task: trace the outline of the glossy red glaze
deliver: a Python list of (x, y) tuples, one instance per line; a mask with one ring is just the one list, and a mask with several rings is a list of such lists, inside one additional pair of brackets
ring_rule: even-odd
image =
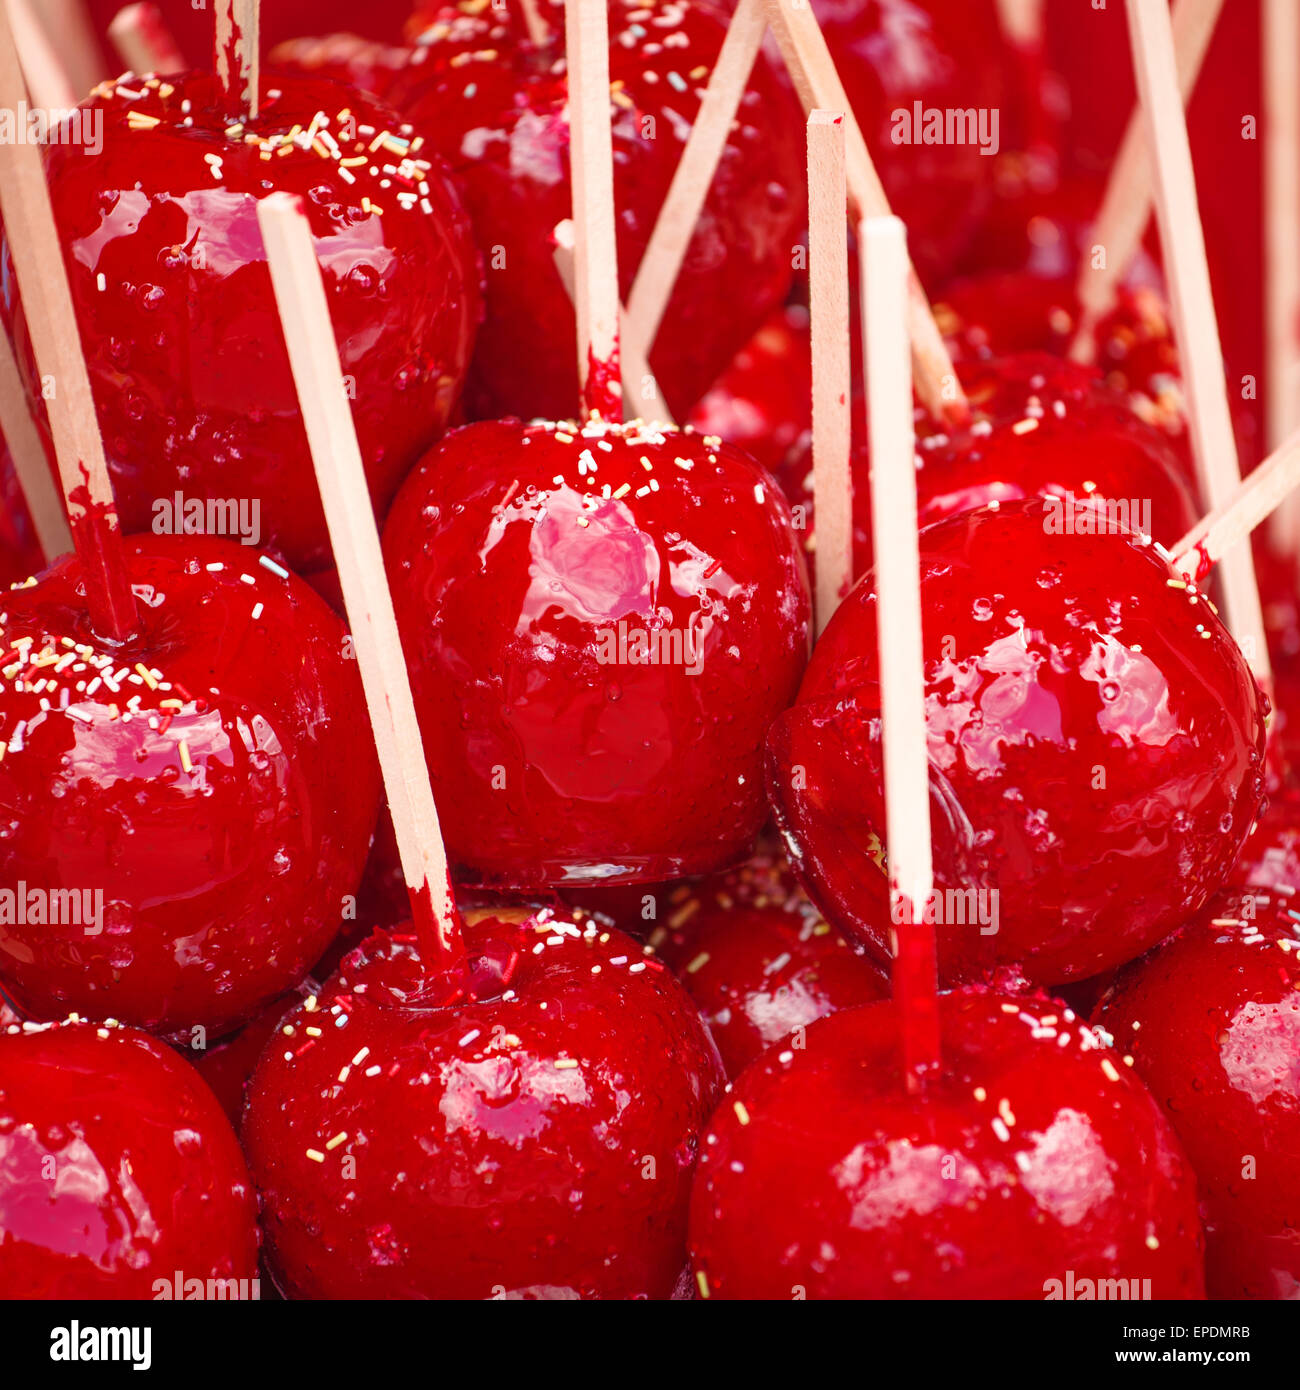
[(13, 461), (2, 435), (0, 435), (0, 587), (22, 582), (44, 568), (45, 560), (35, 534)]
[(1139, 1081), (1073, 1015), (1054, 1006), (965, 990), (940, 997), (944, 1066), (918, 1097), (904, 1090), (895, 1008), (888, 1002), (842, 1011), (810, 1026), (804, 1050), (770, 1051), (741, 1075), (709, 1125), (692, 1202), (689, 1242), (700, 1288), (710, 1298), (1041, 1299), (1064, 1296), (1068, 1280), (1138, 1280), (1133, 1297), (1180, 1299), (1203, 1297), (1203, 1244), (1192, 1173), (1174, 1133)]
[(668, 1298), (684, 1271), (686, 1211), (700, 1134), (720, 1091), (718, 1056), (692, 1004), (667, 969), (629, 938), (581, 915), (470, 914), (466, 930), (477, 996), (439, 1009), (402, 1002), (419, 969), (407, 940), (377, 935), (351, 956), (320, 996), (294, 1011), (255, 1072), (245, 1117), (244, 1140), (261, 1197), (270, 1265), (284, 1292), (295, 1297), (440, 1298)]
[(193, 1071), (162, 1044), (131, 1029), (68, 1023), (37, 1030), (15, 1027), (0, 1033), (0, 1299), (152, 1299), (180, 1273), (185, 1280), (246, 1280), (245, 1297), (257, 1272), (258, 1237), (253, 1193), (235, 1136), (213, 1095)]
[[(487, 307), (466, 399), (472, 419), (508, 415), (564, 418), (579, 408), (573, 308), (554, 265), (554, 227), (572, 216), (562, 5), (540, 4), (553, 37), (540, 49), (529, 42), (518, 6), (498, 8), (466, 3), (463, 7), (423, 5), (419, 13), (428, 23), (405, 74), (387, 90), (394, 104), (423, 130), (462, 181), (484, 262)], [(781, 67), (760, 55), (649, 361), (669, 404), (680, 419), (787, 293), (806, 205), (802, 112)], [(725, 33), (726, 14), (710, 5), (611, 0), (609, 11), (615, 193), (622, 292), (627, 296)]]
[[(38, 1017), (110, 1017), (165, 1033), (201, 1026), (213, 1034), (241, 1022), (301, 979), (340, 926), (344, 895), (356, 890), (377, 808), (378, 773), (356, 666), (344, 656), (345, 629), (306, 584), (262, 566), (253, 550), (200, 537), (134, 537), (125, 544), (142, 627), (126, 647), (108, 648), (93, 635), (84, 611), (78, 563), (67, 556), (31, 586), (5, 595), (0, 729), (7, 751), (0, 765), (0, 884), (7, 890), (72, 891), (81, 914), (50, 897), (64, 924), (20, 923), (13, 908), (0, 912), (0, 981), (20, 1007)], [(88, 931), (86, 897), (102, 890), (102, 931)]]
[(1003, 49), (996, 7), (992, 0), (814, 0), (814, 9), (893, 209), (908, 226), (910, 252), (924, 280), (930, 281), (948, 274), (989, 202), (997, 150), (982, 155), (979, 143), (954, 140), (924, 143), (912, 120), (918, 101), (925, 112), (972, 109), (1000, 117), (1005, 103)]
[[(938, 927), (941, 969), (948, 979), (971, 978), (996, 967), (1013, 967), (1035, 982), (1054, 983), (1093, 975), (1136, 956), (1170, 932), (1223, 882), (1253, 821), (1263, 794), (1264, 702), (1239, 651), (1205, 599), (1183, 585), (1153, 547), (1122, 533), (1095, 535), (1048, 530), (1052, 517), (1076, 526), (1096, 513), (1051, 511), (1045, 501), (1031, 499), (966, 513), (921, 533), (921, 574), (936, 888), (978, 890), (977, 915), (955, 900)], [(769, 734), (769, 790), (794, 862), (829, 919), (885, 959), (889, 924), (883, 856), (876, 600), (869, 574), (842, 604), (815, 650), (796, 705)]]
[(1243, 845), (1227, 881), (1232, 885), (1289, 894), (1300, 886), (1300, 799), (1294, 790), (1287, 790), (1270, 798)]
[(770, 470), (777, 470), (789, 452), (811, 428), (811, 348), (808, 310), (800, 306), (789, 306), (772, 313), (689, 415), (688, 424), (702, 434), (716, 435), (746, 452)]
[(878, 967), (848, 946), (801, 891), (782, 855), (768, 850), (744, 866), (675, 893), (662, 925), (650, 936), (651, 944), (675, 972), (698, 1006), (719, 1049), (728, 1077), (732, 1079), (771, 1045), (833, 1011), (886, 998), (889, 989)]
[(1162, 948), (1125, 970), (1097, 1016), (1165, 1109), (1196, 1170), (1206, 1223), (1208, 1292), (1213, 1299), (1300, 1298), (1300, 1202), (1294, 1178), (1300, 1161), (1300, 935), (1289, 897), (1257, 898), (1219, 897)]
[[(328, 562), (329, 545), (256, 217), (257, 201), (275, 190), (301, 195), (312, 226), (373, 500), (381, 513), (418, 457), (444, 430), (464, 377), (479, 311), (477, 258), (463, 210), (443, 170), (423, 151), (401, 177), (382, 172), (403, 159), (389, 150), (368, 154), (376, 132), (405, 130), (395, 113), (351, 88), (277, 77), (264, 80), (262, 114), (237, 139), (225, 134), (230, 114), (214, 106), (214, 79), (192, 74), (163, 87), (139, 80), (97, 90), (84, 108), (103, 118), (103, 143), (47, 146), (48, 175), (123, 529), (143, 532), (156, 524), (158, 500), (185, 497), (256, 500), (260, 508), (260, 543), (305, 572)], [(317, 116), (343, 157), (374, 160), (354, 169), (283, 141), (292, 128), (311, 126)], [(33, 380), (21, 309), (10, 301), (24, 366)], [(294, 153), (270, 156), (267, 141)], [(408, 211), (400, 200), (408, 191), (418, 199)]]
[[(1036, 496), (1124, 502), (1123, 513), (1137, 526), (1148, 525), (1155, 540), (1172, 547), (1199, 518), (1194, 489), (1179, 449), (1160, 428), (1141, 420), (1128, 397), (1102, 382), (1094, 371), (1036, 351), (994, 360), (962, 363), (958, 369), (972, 406), (971, 425), (955, 430), (917, 412), (918, 518), (924, 527), (981, 506)], [(855, 573), (863, 574), (872, 564), (868, 449), (859, 445), (853, 456)], [(810, 447), (794, 451), (777, 476), (811, 539), (814, 515)]]
[(738, 450), (691, 434), (637, 427), (536, 425), (496, 421), (458, 430), (427, 458), (396, 500), (384, 537), (385, 555), (432, 775), (452, 866), (466, 879), (515, 889), (584, 881), (651, 882), (725, 867), (746, 857), (765, 816), (760, 746), (770, 722), (792, 699), (806, 660), (810, 598), (788, 508), (767, 474)]

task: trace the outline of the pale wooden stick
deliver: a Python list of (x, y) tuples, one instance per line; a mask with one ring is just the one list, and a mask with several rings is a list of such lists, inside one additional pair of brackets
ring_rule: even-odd
[(1297, 327), (1300, 323), (1300, 27), (1300, 7), (1295, 0), (1263, 0), (1262, 27), (1265, 118), (1264, 177), (1265, 217), (1265, 306), (1267, 341), (1268, 446), (1275, 448), (1300, 422), (1297, 418)]
[(851, 583), (853, 571), (852, 481), (851, 470), (851, 387), (845, 139), (844, 113), (814, 110), (807, 122), (807, 156), (810, 242), (809, 251), (812, 384), (812, 446), (816, 533), (816, 633), (820, 637)]
[[(1149, 125), (1155, 179), (1156, 207), (1171, 294), (1171, 306), (1187, 392), (1191, 438), (1201, 488), (1212, 509), (1226, 503), (1241, 480), (1185, 118), (1180, 97), (1167, 0), (1127, 0), (1137, 83)], [(1261, 604), (1249, 547), (1229, 554), (1222, 563), (1226, 620), (1261, 685), (1269, 685), (1271, 674)]]
[(127, 6), (117, 13), (108, 28), (108, 35), (121, 59), (131, 71), (142, 74), (165, 74), (185, 71), (187, 64), (158, 7), (151, 3), (136, 3)]
[(1297, 430), (1244, 480), (1228, 498), (1200, 521), (1179, 541), (1173, 552), (1175, 566), (1189, 579), (1200, 580), (1209, 566), (1223, 560), (1300, 485), (1300, 430)]
[(870, 475), (877, 612), (887, 843), (892, 921), (896, 924), (893, 985), (903, 1024), (905, 1070), (910, 1090), (918, 1090), (923, 1073), (939, 1060), (935, 934), (923, 919), (933, 891), (933, 879), (915, 461), (906, 287), (908, 263), (904, 227), (896, 217), (868, 219), (859, 225), (862, 311), (866, 362), (871, 465)]
[(54, 482), (40, 435), (32, 416), (8, 335), (0, 327), (0, 431), (9, 450), (38, 542), (46, 559), (51, 560), (73, 548), (61, 495)]
[(540, 12), (537, 0), (518, 0), (530, 41), (536, 46), (544, 46), (550, 39), (552, 30)]
[[(867, 217), (891, 215), (889, 203), (809, 0), (767, 0), (769, 23), (807, 115), (816, 108), (845, 111), (847, 182), (851, 214), (856, 222)], [(937, 417), (964, 417), (968, 412), (968, 403), (918, 277), (908, 263), (909, 325), (916, 390), (926, 408)]]
[[(1073, 360), (1088, 364), (1096, 358), (1096, 327), (1114, 305), (1118, 287), (1139, 247), (1152, 211), (1150, 151), (1144, 115), (1140, 103), (1132, 113), (1114, 163), (1094, 226), (1091, 242), (1106, 249), (1105, 265), (1094, 269), (1090, 255), (1085, 255), (1078, 270), (1076, 292), (1081, 307), (1080, 320), (1068, 354)], [(1176, 0), (1172, 19), (1180, 96), (1185, 105), (1195, 88), (1224, 0)]]
[(231, 112), (242, 111), (249, 120), (258, 115), (260, 95), (260, 0), (215, 0), (215, 64), (218, 80)]
[(311, 231), (299, 201), (289, 194), (273, 194), (258, 203), (258, 213), (279, 311), (353, 637), (406, 882), (418, 930), (432, 928), (437, 964), (463, 959), (463, 946), (436, 806), (382, 556), (380, 542)]
[(628, 297), (623, 341), (625, 356), (630, 344), (636, 344), (646, 355), (651, 350), (678, 277), (766, 31), (765, 0), (739, 0), (701, 101), (700, 108), (681, 156)]
[(51, 113), (71, 110), (77, 103), (77, 97), (69, 77), (49, 37), (30, 6), (29, 0), (7, 0), (10, 21), (28, 91), (35, 106)]
[(615, 224), (608, 49), (607, 14), (604, 0), (566, 0), (566, 34), (573, 218), (575, 233), (575, 299), (580, 380), (585, 410), (611, 417), (621, 413), (606, 375), (617, 374), (620, 301)]
[[(626, 308), (620, 311), (624, 327), (619, 346), (623, 364), (622, 379), (625, 416), (638, 417), (669, 425), (675, 422), (647, 360), (639, 348), (628, 341), (626, 333)], [(572, 220), (566, 219), (555, 226), (553, 260), (571, 304), (574, 298), (574, 234)], [(648, 381), (651, 395), (642, 402), (642, 387)]]
[[(45, 402), (70, 526), (86, 582), (88, 608), (100, 634), (124, 642), (134, 630), (137, 616), (86, 364), (39, 147), (25, 140), (0, 142), (0, 205), (39, 374), (52, 388)], [(17, 111), (27, 95), (6, 8), (0, 5), (0, 107)]]
[(103, 59), (93, 25), (83, 0), (39, 0), (38, 14), (49, 39), (55, 43), (75, 93), (86, 94), (109, 75), (104, 70)]

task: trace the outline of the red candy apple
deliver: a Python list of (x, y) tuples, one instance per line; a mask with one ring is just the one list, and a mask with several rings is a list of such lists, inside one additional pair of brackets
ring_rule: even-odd
[(0, 585), (4, 586), (25, 581), (44, 567), (45, 561), (38, 543), (12, 458), (1, 434), (0, 437)]
[(726, 1299), (1034, 1299), (1096, 1297), (1096, 1280), (1123, 1280), (1129, 1298), (1181, 1299), (1203, 1297), (1203, 1245), (1193, 1175), (1172, 1128), (1135, 1076), (1072, 1014), (1053, 1005), (964, 990), (939, 997), (944, 1062), (915, 1097), (904, 1086), (897, 1011), (889, 1002), (841, 1011), (810, 1026), (804, 1049), (770, 1050), (738, 1078), (708, 1129), (692, 1201), (690, 1239), (699, 1290), (707, 1297)]
[(767, 1048), (837, 1009), (873, 1002), (886, 996), (889, 990), (879, 970), (828, 926), (814, 905), (802, 894), (783, 858), (769, 850), (747, 864), (675, 894), (661, 926), (651, 935), (651, 944), (676, 973), (699, 1008), (719, 1049), (728, 1076), (733, 1079)]
[(387, 566), (451, 861), (463, 879), (512, 889), (583, 882), (652, 882), (723, 868), (746, 857), (765, 817), (760, 746), (769, 723), (792, 699), (807, 656), (809, 605), (804, 569), (787, 507), (768, 475), (744, 455), (719, 441), (657, 427), (494, 422), (459, 429), (426, 459), (394, 504), (384, 539)]
[(131, 1029), (71, 1023), (56, 1025), (14, 1025), (0, 1032), (0, 1299), (176, 1299), (187, 1295), (174, 1281), (201, 1281), (204, 1297), (251, 1297), (257, 1273), (258, 1236), (253, 1192), (237, 1141), (215, 1098), (196, 1074), (162, 1044)]
[[(487, 311), (466, 396), (472, 419), (508, 415), (561, 418), (572, 411), (578, 390), (573, 310), (553, 261), (555, 226), (572, 215), (563, 6), (541, 5), (551, 36), (541, 47), (530, 42), (519, 7), (421, 5), (422, 28), (408, 69), (386, 90), (389, 100), (422, 130), (461, 179), (484, 261)], [(768, 314), (785, 299), (804, 213), (804, 146), (802, 113), (782, 68), (760, 53), (649, 361), (675, 414), (684, 415)], [(627, 296), (725, 36), (726, 14), (708, 3), (611, 0), (609, 18), (614, 186), (622, 292)]]
[[(418, 456), (442, 433), (458, 396), (479, 311), (477, 258), (461, 206), (436, 158), (391, 110), (350, 87), (278, 77), (264, 81), (260, 115), (242, 123), (222, 106), (213, 77), (193, 75), (162, 82), (128, 77), (94, 92), (82, 109), (103, 120), (102, 145), (65, 143), (48, 147), (47, 174), (124, 530), (145, 531), (155, 523), (159, 498), (239, 499), (259, 505), (261, 543), (304, 572), (324, 565), (330, 555), (296, 394), (280, 332), (256, 215), (257, 200), (276, 190), (301, 194), (311, 220), (373, 500), (382, 512)], [(27, 336), (19, 305), (9, 302), (21, 348)]]
[(1201, 912), (1175, 938), (1125, 970), (1097, 1016), (1100, 1024), (1114, 1035), (1116, 1048), (1133, 1056), (1135, 1068), (1164, 1107), (1196, 1171), (1206, 1221), (1208, 1293), (1214, 1299), (1300, 1298), (1300, 1199), (1294, 1178), (1300, 1161), (1300, 932), (1290, 896), (1223, 896)]
[(340, 926), (344, 897), (357, 888), (377, 807), (379, 774), (365, 724), (363, 696), (342, 625), (309, 588), (251, 550), (205, 537), (137, 537), (126, 541), (126, 562), (138, 609), (138, 631), (124, 646), (100, 641), (86, 616), (81, 568), (72, 556), (59, 561), (32, 585), (4, 595), (0, 663), (0, 818), (8, 828), (0, 843), (0, 983), (22, 1009), (44, 1019), (76, 1011), (162, 1031), (229, 1029), (281, 994), (305, 974)]
[[(947, 896), (938, 931), (941, 970), (951, 980), (1010, 966), (1041, 984), (1084, 978), (1131, 959), (1166, 936), (1223, 882), (1254, 819), (1263, 793), (1264, 701), (1238, 649), (1203, 595), (1186, 585), (1153, 545), (1119, 529), (1093, 535), (1098, 513), (1034, 499), (971, 511), (922, 532), (921, 580), (936, 885)], [(889, 923), (883, 855), (876, 600), (869, 574), (840, 606), (815, 651), (796, 706), (777, 721), (769, 738), (769, 787), (794, 863), (829, 920), (885, 958)]]
[(472, 982), (469, 995), (438, 1006), (409, 996), (428, 987), (409, 940), (378, 934), (352, 954), (325, 990), (290, 1014), (253, 1075), (243, 1137), (262, 1200), (269, 1263), (278, 1284), (289, 1296), (344, 1298), (668, 1298), (685, 1270), (685, 1217), (700, 1133), (719, 1094), (721, 1075), (716, 1052), (688, 997), (664, 966), (628, 937), (584, 917), (543, 910), (468, 914), (465, 927)]

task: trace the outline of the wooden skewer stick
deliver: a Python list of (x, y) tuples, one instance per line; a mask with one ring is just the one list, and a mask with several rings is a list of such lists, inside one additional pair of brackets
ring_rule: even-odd
[[(644, 355), (629, 341), (626, 329), (627, 309), (621, 309), (622, 330), (620, 340), (623, 386), (623, 411), (625, 417), (638, 417), (670, 425), (675, 424), (672, 414)], [(571, 219), (565, 219), (554, 228), (555, 247), (552, 258), (571, 303), (574, 299), (574, 231)]]
[(77, 103), (76, 92), (47, 32), (38, 20), (28, 0), (7, 0), (9, 18), (27, 89), (35, 106), (49, 113), (71, 110)]
[(260, 0), (215, 0), (215, 69), (228, 109), (232, 113), (241, 112), (249, 120), (258, 115), (260, 93)]
[(0, 327), (0, 431), (10, 452), (37, 539), (47, 562), (73, 548), (62, 499), (52, 477), (43, 443), (30, 411), (8, 335)]
[(1024, 49), (1041, 44), (1043, 31), (1043, 7), (1046, 0), (996, 0), (1000, 27), (1005, 38), (1012, 43)]
[[(806, 113), (818, 108), (846, 112), (847, 184), (851, 215), (855, 222), (870, 217), (891, 215), (889, 203), (809, 0), (767, 0), (769, 22)], [(964, 419), (970, 410), (941, 334), (919, 280), (909, 262), (907, 278), (911, 348), (917, 392), (924, 406), (938, 418)]]
[(812, 447), (816, 532), (816, 633), (819, 638), (853, 580), (853, 486), (851, 470), (851, 389), (845, 139), (844, 113), (815, 110), (807, 120), (807, 149), (810, 244), (809, 248), (812, 385)]
[(1275, 448), (1300, 422), (1296, 396), (1300, 386), (1297, 334), (1300, 329), (1300, 127), (1300, 9), (1295, 0), (1263, 0), (1262, 29), (1265, 116), (1264, 153), (1265, 245), (1266, 386), (1269, 447)]
[(427, 968), (463, 968), (464, 946), (409, 679), (383, 563), (381, 547), (312, 236), (300, 202), (289, 194), (274, 194), (259, 202), (258, 213), (273, 283), (361, 673), (422, 957)]
[(156, 4), (148, 3), (133, 3), (120, 10), (108, 26), (108, 35), (121, 59), (131, 71), (141, 74), (166, 74), (184, 71), (188, 65)]
[(624, 345), (637, 344), (646, 355), (651, 351), (705, 201), (767, 28), (766, 0), (741, 0), (733, 15), (693, 125), (628, 296)]
[(86, 94), (107, 77), (96, 33), (84, 0), (40, 0), (36, 11), (48, 38), (55, 44), (75, 94)]
[(933, 890), (933, 878), (914, 441), (906, 289), (908, 259), (903, 223), (892, 217), (867, 219), (858, 230), (870, 434), (872, 515), (877, 603), (888, 867), (894, 937), (893, 990), (902, 1023), (905, 1074), (909, 1090), (915, 1093), (940, 1060), (935, 932), (925, 918)]
[[(1176, 336), (1187, 387), (1190, 433), (1201, 487), (1211, 508), (1226, 504), (1240, 483), (1240, 472), (1185, 119), (1180, 96), (1167, 0), (1126, 0), (1138, 87), (1149, 126), (1155, 178), (1156, 206), (1170, 290)], [(1270, 687), (1271, 675), (1261, 604), (1249, 548), (1227, 554), (1222, 564), (1226, 621), (1261, 686)]]
[(575, 296), (579, 377), (584, 411), (616, 422), (622, 418), (618, 357), (620, 304), (614, 202), (606, 0), (566, 0), (566, 36), (571, 157), (572, 211), (575, 234)]
[(1223, 560), (1300, 485), (1300, 430), (1297, 430), (1243, 481), (1235, 491), (1186, 534), (1174, 549), (1174, 565), (1190, 580), (1200, 581), (1211, 566)]
[[(1105, 265), (1094, 269), (1091, 256), (1085, 256), (1079, 268), (1076, 291), (1080, 306), (1080, 321), (1068, 355), (1075, 361), (1089, 363), (1096, 359), (1096, 327), (1113, 306), (1120, 283), (1140, 245), (1152, 211), (1150, 146), (1143, 112), (1140, 103), (1131, 116), (1114, 162), (1091, 240), (1106, 251)], [(1179, 88), (1184, 105), (1194, 90), (1225, 0), (1176, 0), (1172, 18)]]
[(537, 0), (518, 0), (530, 41), (536, 46), (540, 47), (548, 43), (551, 37), (551, 29), (541, 13)]
[[(136, 627), (137, 615), (88, 374), (39, 147), (26, 141), (0, 142), (0, 204), (39, 373), (48, 387), (46, 406), (74, 543), (85, 579), (89, 613), (100, 637), (124, 642)], [(6, 10), (0, 5), (0, 107), (16, 111), (27, 95)]]

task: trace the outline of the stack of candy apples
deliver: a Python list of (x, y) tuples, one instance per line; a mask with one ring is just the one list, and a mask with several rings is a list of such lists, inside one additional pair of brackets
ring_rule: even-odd
[[(0, 8), (0, 117), (88, 92), (35, 140), (0, 139), (0, 1227), (0, 1298), (575, 1299), (1056, 1299), (1120, 1280), (1157, 1299), (1300, 1299), (1300, 790), (1288, 755), (1300, 720), (1300, 268), (1300, 115), (1276, 91), (1300, 81), (1300, 40), (1263, 5), (1131, 0), (1091, 19), (993, 0), (410, 0), (157, 7), (77, 0), (64, 27), (24, 0)], [(1200, 217), (1197, 182), (1230, 180), (1261, 241), (1254, 258)], [(1086, 115), (1102, 82), (1134, 94), (1117, 121)], [(1245, 147), (1232, 109), (1257, 98), (1272, 121)]]

